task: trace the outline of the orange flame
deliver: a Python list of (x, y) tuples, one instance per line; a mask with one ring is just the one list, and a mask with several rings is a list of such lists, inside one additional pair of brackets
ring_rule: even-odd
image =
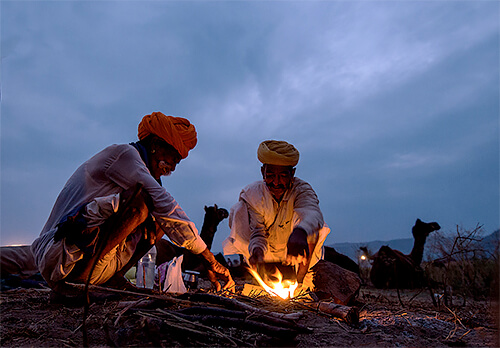
[(267, 291), (270, 295), (274, 296), (278, 296), (284, 299), (288, 299), (294, 297), (294, 292), (298, 286), (297, 281), (293, 282), (289, 280), (282, 281), (283, 277), (281, 272), (277, 268), (275, 273), (271, 276), (276, 277), (277, 281), (269, 281), (270, 285), (266, 284), (260, 276), (254, 269), (247, 267), (250, 273), (257, 281), (262, 288)]

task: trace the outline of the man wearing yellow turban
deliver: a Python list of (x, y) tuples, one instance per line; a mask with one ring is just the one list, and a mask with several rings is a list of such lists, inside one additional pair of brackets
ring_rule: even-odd
[(258, 148), (257, 157), (262, 164), (261, 171), (263, 179), (248, 185), (241, 191), (238, 202), (231, 208), (229, 219), (231, 231), (229, 236), (223, 243), (223, 251), (225, 255), (241, 254), (250, 265), (254, 266), (264, 263), (282, 263), (294, 266), (298, 282), (303, 283), (303, 287), (312, 287), (312, 273), (308, 271), (319, 260), (323, 258), (323, 243), (330, 230), (324, 222), (316, 193), (308, 183), (294, 176), (299, 159), (299, 153), (294, 146), (284, 141), (268, 140), (261, 143)]
[(218, 291), (222, 288), (217, 278), (227, 281), (224, 288), (229, 288), (235, 285), (227, 269), (217, 262), (199, 235), (195, 226), (176, 201), (161, 184), (160, 177), (172, 173), (180, 161), (188, 156), (188, 152), (195, 147), (197, 140), (196, 129), (186, 118), (167, 116), (157, 111), (143, 117), (138, 128), (139, 142), (109, 146), (81, 165), (69, 179), (57, 199), (50, 215), (39, 237), (33, 242), (31, 247), (38, 269), (51, 288), (56, 292), (64, 292), (67, 281), (95, 284), (105, 284), (122, 287), (131, 285), (125, 282), (124, 274), (165, 234), (177, 245), (202, 256), (210, 279)]

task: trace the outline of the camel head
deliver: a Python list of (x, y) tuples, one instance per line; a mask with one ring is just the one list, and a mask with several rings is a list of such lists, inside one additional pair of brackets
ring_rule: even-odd
[(430, 223), (423, 222), (419, 219), (417, 219), (415, 224), (412, 229), (412, 234), (415, 239), (420, 238), (427, 238), (427, 237), (431, 232), (441, 229), (440, 225), (436, 222), (428, 222)]
[(362, 255), (364, 255), (368, 261), (372, 261), (375, 255), (374, 256), (370, 250), (368, 250), (367, 246), (362, 246), (358, 248), (362, 253)]
[(227, 210), (223, 208), (219, 208), (215, 203), (214, 206), (204, 207), (205, 213), (206, 218), (209, 218), (212, 222), (217, 224), (229, 216), (229, 214)]

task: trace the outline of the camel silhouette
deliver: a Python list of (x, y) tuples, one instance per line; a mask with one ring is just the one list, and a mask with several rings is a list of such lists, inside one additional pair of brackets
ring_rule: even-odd
[(411, 252), (407, 255), (398, 250), (395, 250), (386, 245), (382, 246), (379, 250), (373, 257), (372, 268), (370, 274), (370, 279), (374, 286), (378, 288), (401, 288), (399, 289), (421, 287), (423, 284), (423, 271), (420, 265), (423, 257), (424, 247), (428, 235), (432, 232), (440, 229), (439, 223), (435, 222), (426, 223), (418, 219), (412, 229), (412, 233), (414, 238), (414, 244)]

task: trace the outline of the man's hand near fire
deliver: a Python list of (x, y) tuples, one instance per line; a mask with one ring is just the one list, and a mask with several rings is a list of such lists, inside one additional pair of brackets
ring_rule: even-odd
[(287, 253), (286, 264), (295, 266), (297, 264), (297, 280), (299, 284), (301, 284), (308, 270), (310, 261), (310, 257), (312, 253), (314, 246), (313, 244), (309, 245), (307, 241), (307, 232), (303, 228), (297, 227), (293, 229), (287, 244)]
[[(229, 270), (222, 265), (217, 261), (212, 253), (207, 247), (201, 254), (207, 270), (207, 274), (209, 279), (214, 287), (215, 287), (216, 291), (224, 290), (234, 291), (235, 283), (231, 276)], [(222, 287), (218, 280), (218, 277), (227, 283)]]
[(286, 262), (290, 265), (303, 264), (304, 266), (308, 264), (309, 259), (310, 255), (309, 250), (309, 246), (307, 242), (307, 234), (305, 230), (299, 227), (293, 229), (287, 244), (287, 257)]
[(260, 264), (264, 262), (264, 253), (262, 249), (258, 247), (253, 250), (252, 254), (249, 259), (250, 266), (255, 269), (257, 268), (258, 264)]
[[(288, 253), (287, 251), (286, 265), (293, 265), (300, 264), (307, 265), (309, 260), (309, 246), (307, 242), (307, 233), (301, 228), (295, 228), (289, 238), (287, 246)], [(257, 247), (253, 251), (249, 259), (250, 266), (254, 268), (259, 264), (264, 262), (264, 253), (262, 249)]]

